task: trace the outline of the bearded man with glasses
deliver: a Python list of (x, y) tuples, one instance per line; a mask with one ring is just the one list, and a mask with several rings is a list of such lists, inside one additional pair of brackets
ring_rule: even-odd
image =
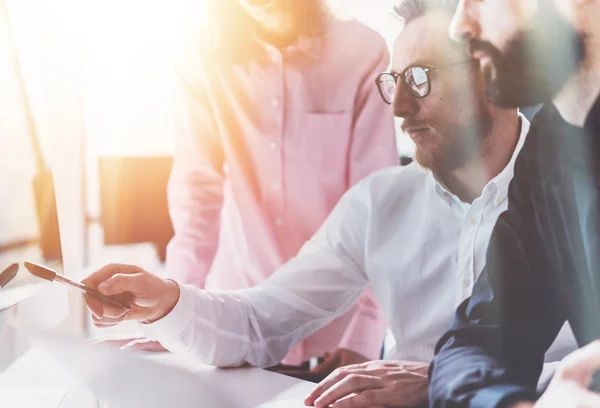
[[(250, 365), (267, 367), (278, 363), (292, 346), (350, 308), (370, 284), (383, 308), (397, 345), (386, 357), (387, 361), (373, 361), (337, 369), (323, 380), (307, 398), (305, 404), (320, 407), (396, 407), (417, 406), (427, 403), (428, 370), (437, 340), (450, 324), (454, 308), (470, 295), (474, 283), (484, 266), (486, 246), (497, 218), (507, 207), (507, 189), (513, 174), (513, 164), (530, 125), (515, 109), (497, 108), (487, 101), (479, 66), (469, 59), (467, 47), (453, 42), (446, 35), (455, 8), (443, 1), (405, 0), (394, 10), (406, 24), (395, 42), (391, 73), (379, 76), (376, 86), (397, 117), (403, 119), (403, 128), (416, 143), (416, 164), (383, 170), (361, 181), (342, 198), (319, 231), (304, 246), (300, 252), (263, 283), (253, 288), (234, 292), (210, 292), (164, 280), (135, 266), (109, 265), (87, 278), (84, 283), (108, 295), (130, 290), (137, 297), (129, 314), (100, 305), (93, 299), (86, 299), (98, 325), (114, 325), (125, 319), (141, 320), (144, 332), (170, 350), (218, 366)], [(547, 356), (550, 361), (563, 357), (556, 350), (575, 345), (567, 330)]]

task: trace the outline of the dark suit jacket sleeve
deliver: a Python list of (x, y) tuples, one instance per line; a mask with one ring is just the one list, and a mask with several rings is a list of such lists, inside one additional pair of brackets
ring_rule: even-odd
[(532, 165), (526, 149), (528, 140), (515, 165), (515, 176), (509, 188), (509, 206), (507, 211), (500, 216), (492, 235), (487, 255), (487, 265), (475, 286), (472, 297), (459, 306), (452, 326), (438, 343), (430, 374), (430, 403), (432, 407), (488, 407), (503, 406), (521, 400), (536, 400), (536, 383), (540, 374), (545, 353), (565, 321), (564, 313), (561, 309), (551, 282), (543, 237), (537, 233), (538, 205), (543, 184)]

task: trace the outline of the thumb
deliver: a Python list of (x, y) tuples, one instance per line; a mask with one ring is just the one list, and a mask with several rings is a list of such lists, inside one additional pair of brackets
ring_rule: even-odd
[(143, 273), (137, 273), (133, 274), (116, 274), (98, 285), (98, 291), (104, 295), (110, 296), (125, 292), (129, 292), (133, 294), (137, 297), (147, 291), (146, 282), (146, 275)]
[(582, 385), (586, 387), (588, 386), (594, 373), (600, 369), (600, 340), (597, 340), (589, 344), (574, 352), (563, 360), (562, 377), (572, 379), (578, 382)]

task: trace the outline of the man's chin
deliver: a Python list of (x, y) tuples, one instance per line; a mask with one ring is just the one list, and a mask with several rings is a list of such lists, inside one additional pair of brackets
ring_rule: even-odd
[(466, 159), (464, 155), (444, 149), (437, 150), (421, 149), (417, 146), (415, 151), (414, 160), (422, 167), (431, 171), (438, 176), (441, 176), (464, 166)]
[(441, 160), (429, 151), (423, 149), (419, 149), (417, 146), (415, 153), (414, 159), (420, 166), (424, 168), (435, 172), (437, 168), (441, 163)]

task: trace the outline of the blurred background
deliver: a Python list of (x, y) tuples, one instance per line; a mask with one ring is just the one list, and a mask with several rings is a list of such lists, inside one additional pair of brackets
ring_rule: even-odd
[[(134, 263), (160, 274), (166, 245), (172, 234), (166, 206), (165, 188), (171, 165), (173, 131), (171, 93), (175, 79), (170, 62), (174, 44), (190, 25), (203, 24), (202, 0), (106, 0), (101, 2), (85, 0), (1, 0), (5, 8), (0, 20), (0, 170), (0, 258), (22, 258), (24, 250), (29, 259), (42, 261), (34, 239), (38, 235), (35, 210), (32, 206), (31, 181), (44, 165), (53, 170), (63, 254), (54, 264), (68, 276), (78, 279), (108, 262)], [(53, 285), (39, 299), (22, 303), (16, 312), (25, 320), (85, 336), (100, 335), (91, 325), (80, 296)], [(349, 0), (332, 2), (334, 10), (356, 18), (380, 32), (391, 43), (400, 26), (390, 13), (394, 0)], [(1, 339), (0, 368), (3, 354), (19, 354), (19, 338)], [(398, 133), (399, 154), (410, 156), (413, 148), (411, 140)], [(134, 326), (119, 326), (118, 331), (136, 330)]]

